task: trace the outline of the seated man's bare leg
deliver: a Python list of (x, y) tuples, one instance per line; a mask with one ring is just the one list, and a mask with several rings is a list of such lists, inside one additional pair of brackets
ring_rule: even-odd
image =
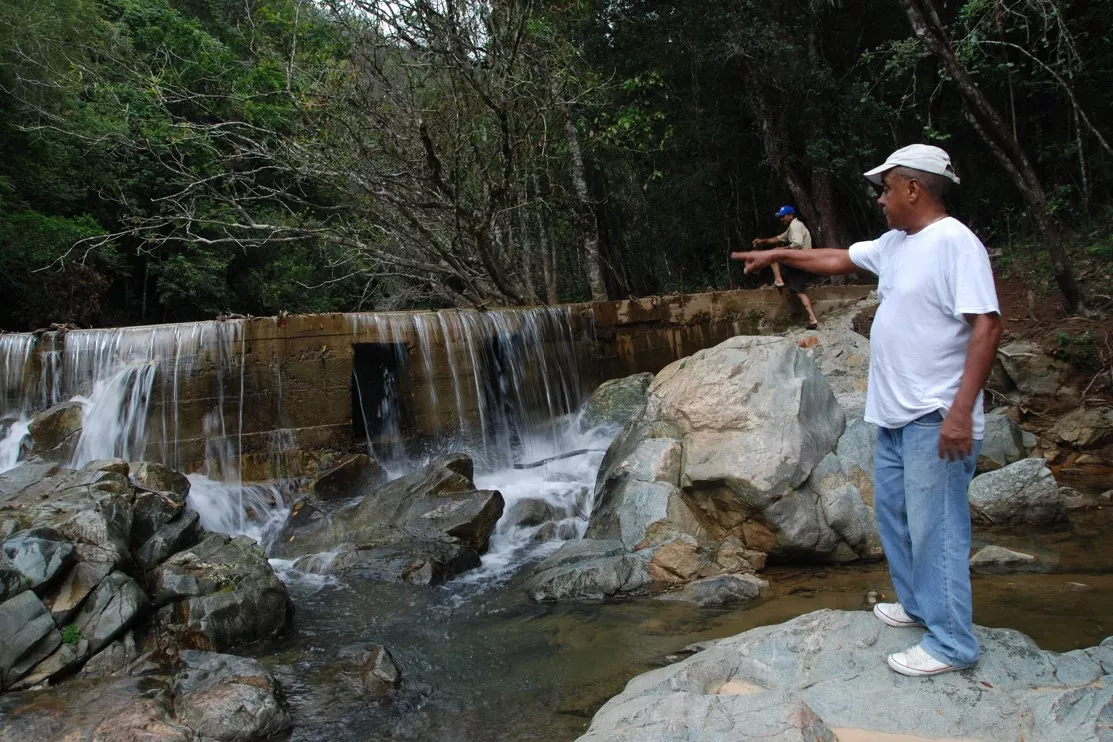
[(813, 327), (818, 326), (818, 320), (813, 310), (812, 304), (807, 294), (802, 292), (796, 294), (807, 313), (809, 318), (809, 327)]
[(784, 282), (782, 276), (779, 264), (777, 263), (772, 263), (772, 268), (774, 275), (774, 286), (779, 287), (784, 286)]

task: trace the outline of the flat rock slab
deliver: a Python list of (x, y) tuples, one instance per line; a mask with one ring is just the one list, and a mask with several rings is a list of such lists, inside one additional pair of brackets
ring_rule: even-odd
[(1062, 654), (1040, 650), (1027, 636), (1013, 630), (975, 627), (984, 654), (977, 668), (928, 678), (910, 678), (893, 673), (884, 662), (888, 654), (906, 649), (921, 638), (922, 629), (893, 629), (877, 621), (870, 613), (823, 610), (778, 625), (762, 627), (723, 640), (684, 661), (634, 677), (623, 692), (600, 708), (583, 740), (661, 742), (763, 739), (800, 740), (1065, 740), (1084, 742), (1110, 739), (1109, 719), (1113, 713), (1113, 643)]

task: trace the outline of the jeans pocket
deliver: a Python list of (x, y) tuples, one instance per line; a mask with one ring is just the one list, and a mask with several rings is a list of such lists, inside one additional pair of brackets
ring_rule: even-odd
[(945, 417), (940, 410), (936, 410), (913, 420), (911, 424), (923, 427), (940, 427)]

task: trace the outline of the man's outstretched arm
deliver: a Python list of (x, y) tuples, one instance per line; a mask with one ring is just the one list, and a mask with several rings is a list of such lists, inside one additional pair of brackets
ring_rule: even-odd
[(848, 250), (836, 249), (822, 249), (802, 250), (787, 248), (773, 250), (731, 253), (731, 259), (745, 262), (744, 273), (752, 273), (775, 263), (786, 264), (815, 274), (826, 275), (838, 275), (852, 273), (860, 269), (850, 259)]

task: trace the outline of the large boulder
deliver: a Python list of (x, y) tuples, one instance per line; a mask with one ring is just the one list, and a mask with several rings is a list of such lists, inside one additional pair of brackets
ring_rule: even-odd
[(998, 470), (974, 477), (968, 492), (971, 515), (976, 522), (988, 525), (1005, 525), (1018, 524), (1043, 525), (1058, 522), (1066, 517), (1066, 505), (1052, 474), (1044, 459), (1030, 458), (1015, 463)]
[[(593, 539), (621, 541), (627, 550), (651, 549), (650, 564), (661, 562), (657, 552), (668, 545), (670, 552), (694, 548), (701, 565), (684, 580), (727, 572), (715, 555), (729, 542), (733, 552), (741, 549), (782, 558), (830, 562), (877, 556), (879, 549), (872, 513), (872, 485), (867, 495), (858, 485), (870, 481), (860, 448), (872, 452), (872, 429), (856, 426), (854, 435), (863, 440), (847, 444), (846, 463), (834, 453), (845, 430), (845, 416), (815, 363), (792, 340), (770, 337), (737, 337), (668, 366), (651, 383), (644, 413), (628, 422), (606, 453), (596, 485), (595, 503), (586, 536)], [(676, 572), (651, 570), (655, 584)], [(681, 546), (690, 538), (696, 547)]]
[(290, 727), (290, 719), (281, 702), (281, 691), (275, 679), (257, 660), (187, 650), (178, 654), (178, 677), (169, 676), (168, 667), (153, 675), (129, 675), (71, 680), (49, 689), (0, 695), (0, 742), (21, 742), (32, 739), (137, 742), (148, 740), (167, 742), (225, 741), (246, 742), (274, 738)]
[(258, 660), (208, 652), (186, 650), (178, 653), (182, 666), (174, 687), (174, 712), (179, 722), (192, 730), (199, 739), (227, 742), (270, 738), (290, 727), (291, 720), (278, 698), (278, 683)]
[(160, 608), (158, 615), (160, 629), (180, 646), (213, 651), (220, 651), (284, 633), (291, 618), (293, 609), (284, 585), (274, 572), (259, 544), (244, 535), (232, 538), (222, 534), (210, 534), (199, 543), (169, 558), (150, 573), (149, 579), (155, 602)]
[(438, 582), (479, 564), (479, 555), (486, 551), (491, 534), (503, 511), (503, 497), (496, 491), (475, 489), (471, 459), (461, 454), (438, 458), (423, 468), (379, 487), (363, 497), (332, 510), (306, 499), (296, 503), (272, 546), (272, 556), (294, 558), (322, 552), (343, 552), (332, 564), (333, 569), (358, 571), (370, 579)]
[(642, 373), (604, 382), (592, 393), (587, 402), (581, 420), (581, 429), (586, 430), (599, 426), (608, 425), (618, 429), (631, 419), (640, 415), (645, 408), (648, 388), (653, 378), (652, 373)]
[(81, 435), (83, 422), (83, 406), (77, 402), (65, 402), (54, 406), (35, 416), (29, 423), (28, 432), (31, 442), (31, 450), (34, 455), (46, 460), (66, 462), (72, 458)]
[[(954, 739), (1009, 740), (1018, 738), (1017, 719), (1023, 720), (1024, 739), (1096, 742), (1108, 740), (1108, 720), (1113, 704), (1113, 646), (1100, 646), (1061, 654), (1041, 650), (1026, 636), (1010, 629), (974, 629), (984, 652), (977, 668), (926, 679), (910, 679), (892, 672), (883, 661), (887, 654), (905, 650), (917, 632), (892, 631), (867, 612), (824, 611), (808, 614), (782, 624), (758, 628), (720, 641), (684, 661), (638, 676), (597, 712), (583, 739), (613, 742), (673, 742), (738, 739), (815, 740), (854, 739)], [(899, 713), (894, 713), (894, 699), (899, 699)]]
[(311, 482), (309, 488), (316, 498), (323, 500), (344, 499), (364, 495), (382, 483), (386, 475), (380, 464), (365, 453), (347, 454), (332, 466), (315, 477)]

